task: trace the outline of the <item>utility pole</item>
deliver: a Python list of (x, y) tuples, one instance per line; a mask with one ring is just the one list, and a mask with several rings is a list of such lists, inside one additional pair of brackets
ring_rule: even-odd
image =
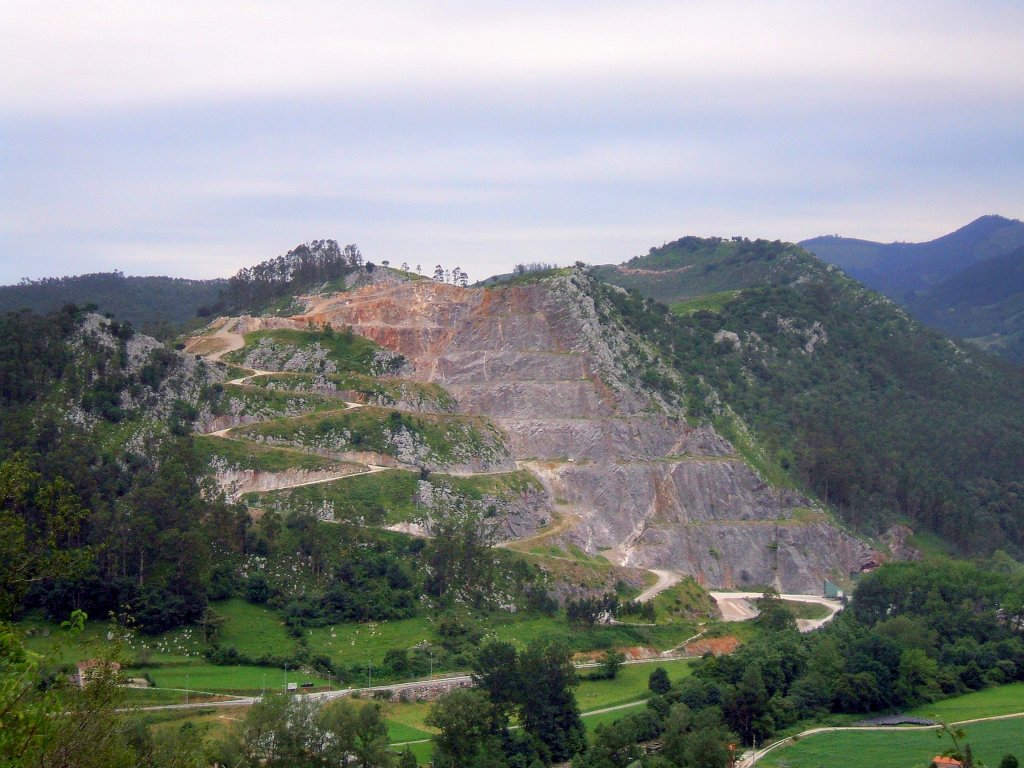
[(287, 679), (287, 674), (288, 668), (287, 661), (284, 666), (284, 687), (286, 692), (288, 688)]
[(186, 676), (185, 700), (186, 707), (189, 703), (189, 695), (190, 677), (187, 673)]

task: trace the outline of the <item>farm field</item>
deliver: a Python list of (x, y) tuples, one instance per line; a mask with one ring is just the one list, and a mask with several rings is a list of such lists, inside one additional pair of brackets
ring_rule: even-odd
[[(362, 623), (352, 622), (340, 623), (334, 626), (305, 629), (306, 637), (310, 652), (327, 654), (335, 663), (345, 666), (360, 665), (380, 665), (387, 650), (394, 648), (409, 648), (423, 641), (437, 642), (430, 619), (425, 616), (406, 619)], [(354, 686), (366, 685), (366, 679), (345, 682)]]
[[(673, 660), (654, 663), (632, 664), (621, 667), (616, 678), (612, 680), (592, 680), (582, 679), (575, 692), (577, 702), (582, 712), (613, 706), (647, 698), (649, 691), (647, 684), (649, 676), (656, 668), (661, 667), (665, 669), (673, 683), (678, 682), (692, 673), (692, 662), (688, 660)], [(585, 669), (578, 671), (583, 678), (590, 670)]]
[[(198, 691), (248, 693), (258, 693), (264, 688), (283, 688), (286, 680), (284, 669), (241, 665), (225, 666), (201, 663), (195, 663), (155, 668), (146, 670), (157, 685), (157, 689), (172, 688), (187, 688)], [(287, 681), (298, 683), (312, 682), (316, 686), (327, 687), (329, 683), (327, 679), (302, 671), (288, 670)], [(136, 674), (142, 671), (128, 669), (128, 674)]]
[[(915, 715), (950, 722), (956, 722), (984, 717), (1024, 712), (1024, 683), (1018, 682), (1010, 684), (986, 689), (961, 696), (921, 706), (909, 712)], [(1022, 732), (1024, 734), (1024, 721), (1020, 721)]]
[[(939, 741), (934, 730), (913, 730), (897, 729), (889, 731), (828, 732), (808, 737), (791, 746), (777, 750), (758, 760), (758, 765), (767, 768), (771, 766), (794, 768), (817, 768), (821, 766), (842, 764), (846, 768), (924, 768), (932, 758), (951, 745), (949, 738)], [(975, 723), (964, 727), (975, 757), (990, 766), (996, 766), (1006, 753), (1021, 755), (1024, 751), (1024, 719), (1015, 719)]]
[[(202, 656), (204, 644), (198, 627), (152, 636), (135, 635), (121, 641), (120, 656), (128, 674), (136, 677), (148, 672), (160, 688), (183, 687), (188, 674), (191, 688), (212, 691), (257, 691), (262, 689), (264, 672), (269, 680), (283, 674), (283, 668), (239, 665), (229, 666), (207, 664)], [(653, 627), (604, 626), (582, 629), (568, 624), (563, 616), (493, 614), (475, 623), (484, 636), (527, 643), (535, 639), (559, 638), (574, 652), (587, 652), (606, 648), (650, 645), (664, 651), (695, 633), (693, 623), (681, 622)], [(423, 616), (406, 619), (365, 623), (347, 622), (331, 626), (305, 629), (305, 642), (311, 654), (325, 654), (336, 664), (344, 668), (372, 666), (373, 681), (382, 682), (380, 666), (388, 649), (410, 648), (420, 642), (438, 643), (433, 617)], [(233, 648), (251, 660), (266, 656), (291, 657), (296, 650), (296, 640), (288, 634), (283, 619), (273, 610), (235, 598), (210, 604), (225, 621), (220, 630), (220, 648)], [(33, 618), (22, 622), (30, 648), (66, 664), (101, 655), (111, 648), (108, 623), (90, 620), (82, 633), (70, 638), (54, 624)], [(367, 684), (362, 677), (341, 681), (354, 687)], [(326, 687), (326, 678), (303, 677)], [(640, 674), (627, 665), (619, 675)], [(434, 672), (458, 672), (438, 664)]]

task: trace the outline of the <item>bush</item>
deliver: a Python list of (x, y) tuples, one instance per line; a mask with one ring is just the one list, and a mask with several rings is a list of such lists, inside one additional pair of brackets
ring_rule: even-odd
[(265, 604), (270, 596), (270, 588), (268, 583), (262, 574), (253, 574), (249, 578), (246, 584), (245, 593), (245, 599), (249, 602), (255, 604)]
[(657, 667), (649, 676), (648, 681), (648, 687), (654, 694), (661, 695), (667, 694), (671, 687), (671, 681), (665, 669), (661, 667)]

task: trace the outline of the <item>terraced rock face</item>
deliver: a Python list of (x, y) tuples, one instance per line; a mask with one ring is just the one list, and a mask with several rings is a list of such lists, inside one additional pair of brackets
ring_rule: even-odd
[(513, 457), (542, 478), (551, 500), (571, 511), (576, 522), (558, 535), (592, 553), (602, 551), (626, 565), (671, 568), (693, 574), (704, 585), (722, 587), (773, 584), (785, 592), (818, 592), (823, 577), (844, 578), (870, 557), (864, 543), (836, 529), (819, 515), (807, 515), (808, 499), (767, 486), (711, 427), (693, 427), (629, 379), (617, 362), (628, 353), (629, 342), (621, 328), (601, 326), (584, 278), (569, 276), (534, 284), (490, 289), (464, 289), (427, 282), (373, 285), (337, 296), (307, 300), (308, 312), (289, 320), (294, 328), (330, 323), (336, 330), (345, 326), (406, 358), (409, 378), (440, 384), (458, 400), (458, 412), (487, 416), (504, 431)]

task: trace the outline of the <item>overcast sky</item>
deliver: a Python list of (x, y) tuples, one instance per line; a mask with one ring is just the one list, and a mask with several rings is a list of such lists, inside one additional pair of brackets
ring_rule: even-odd
[(1024, 3), (1006, 2), (624, 2), (406, 2), (327, 0), (0, 2), (0, 284), (44, 276), (122, 269), (127, 274), (222, 277), (314, 238), (356, 242), (369, 260), (462, 266), (475, 280), (521, 261), (614, 263), (686, 234), (798, 239), (832, 233), (889, 241), (931, 239), (987, 213), (1024, 217)]

